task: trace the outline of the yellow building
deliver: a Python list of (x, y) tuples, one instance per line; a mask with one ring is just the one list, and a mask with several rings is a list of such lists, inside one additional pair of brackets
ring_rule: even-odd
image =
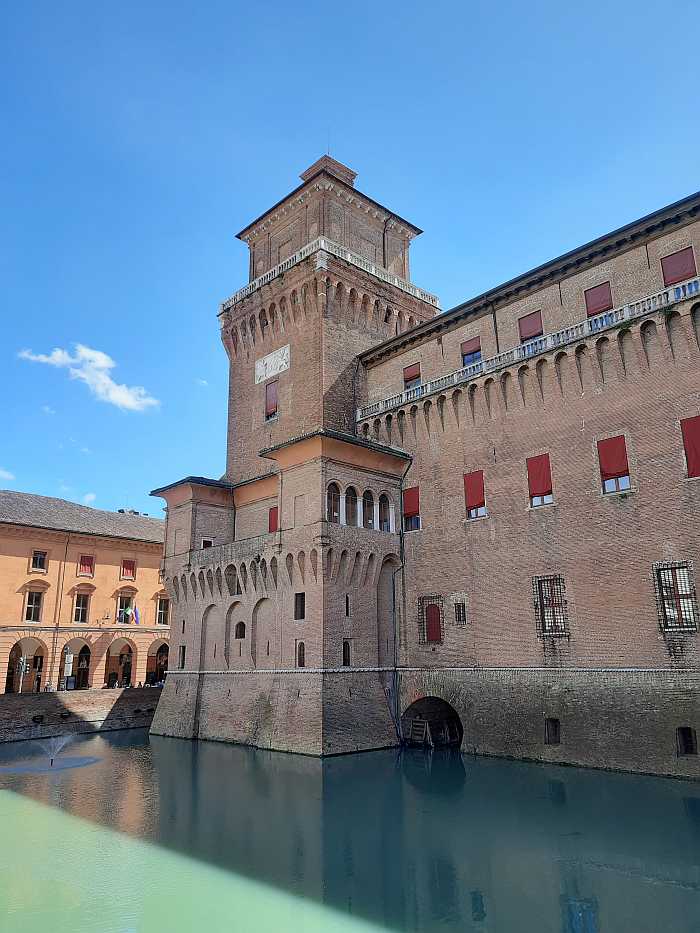
[(167, 670), (170, 604), (160, 576), (164, 530), (163, 521), (129, 511), (108, 512), (53, 498), (6, 490), (0, 491), (0, 692), (37, 692), (47, 689), (81, 689), (159, 683)]

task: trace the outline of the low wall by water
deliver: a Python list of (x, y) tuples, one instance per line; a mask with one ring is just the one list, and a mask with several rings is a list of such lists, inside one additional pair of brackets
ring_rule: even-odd
[(87, 733), (108, 730), (150, 727), (161, 693), (159, 688), (134, 688), (130, 689), (94, 689), (33, 694), (0, 694), (0, 743), (29, 739), (45, 738), (68, 734)]

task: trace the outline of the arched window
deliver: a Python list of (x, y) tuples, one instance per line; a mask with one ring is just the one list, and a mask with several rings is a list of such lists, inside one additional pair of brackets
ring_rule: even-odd
[(326, 518), (328, 522), (340, 523), (340, 495), (339, 488), (336, 483), (332, 483), (328, 486), (327, 493)]
[(371, 530), (374, 526), (374, 499), (371, 491), (367, 490), (363, 496), (363, 527)]
[(297, 646), (297, 668), (305, 668), (305, 646), (304, 642), (299, 642)]
[(240, 621), (235, 625), (234, 635), (235, 639), (244, 639), (246, 635), (246, 627), (244, 622)]
[(344, 640), (342, 650), (342, 666), (350, 666), (350, 644), (349, 640)]
[(348, 487), (345, 494), (346, 510), (346, 525), (353, 527), (357, 526), (357, 493), (354, 487)]
[(384, 532), (390, 532), (390, 505), (388, 495), (382, 494), (379, 499), (379, 529)]

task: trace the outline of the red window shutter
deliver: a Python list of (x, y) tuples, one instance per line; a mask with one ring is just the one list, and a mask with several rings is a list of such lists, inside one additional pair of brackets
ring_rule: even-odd
[(417, 486), (404, 490), (403, 495), (403, 512), (405, 517), (419, 516), (420, 512), (419, 487)]
[(696, 274), (696, 267), (694, 255), (692, 247), (687, 247), (661, 259), (661, 263), (664, 282), (666, 286), (672, 285), (694, 277)]
[(461, 354), (465, 355), (477, 352), (480, 352), (480, 337), (475, 337), (466, 341), (461, 344)]
[(425, 612), (426, 640), (429, 643), (438, 643), (442, 640), (440, 612), (439, 606), (433, 602), (427, 605)]
[(681, 420), (681, 428), (687, 463), (687, 473), (688, 477), (700, 477), (700, 416)]
[(610, 282), (608, 281), (594, 287), (585, 290), (584, 295), (586, 306), (587, 316), (591, 317), (611, 309), (613, 305)]
[(135, 576), (135, 561), (131, 560), (123, 560), (122, 565), (122, 578), (133, 579)]
[(93, 559), (91, 556), (81, 555), (79, 565), (79, 573), (82, 575), (92, 575), (93, 571)]
[(266, 417), (270, 417), (276, 414), (278, 409), (278, 396), (277, 389), (278, 385), (277, 381), (266, 384), (265, 395), (265, 413)]
[(531, 497), (536, 497), (550, 495), (552, 494), (552, 485), (550, 461), (549, 454), (546, 453), (541, 455), (527, 459), (526, 464), (528, 477), (529, 493)]
[(420, 363), (416, 363), (403, 369), (403, 378), (405, 383), (415, 380), (420, 378), (421, 374)]
[(618, 436), (599, 441), (597, 445), (601, 476), (603, 481), (615, 479), (629, 475), (629, 471), (625, 439), (623, 435)]
[(519, 319), (518, 322), (520, 338), (521, 342), (540, 336), (543, 332), (542, 320), (540, 311), (535, 311)]
[(268, 529), (269, 533), (273, 533), (277, 532), (278, 528), (278, 507), (276, 506), (270, 508), (268, 514)]
[(466, 510), (477, 509), (485, 506), (484, 480), (483, 471), (475, 471), (464, 475), (465, 502)]

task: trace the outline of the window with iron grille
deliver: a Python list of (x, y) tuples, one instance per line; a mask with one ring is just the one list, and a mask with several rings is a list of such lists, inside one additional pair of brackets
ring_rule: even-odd
[(431, 594), (419, 597), (418, 602), (419, 626), (419, 641), (423, 644), (436, 644), (443, 642), (444, 632), (444, 598), (438, 594)]
[(538, 633), (543, 636), (569, 636), (568, 605), (566, 595), (564, 576), (559, 575), (549, 575), (532, 577), (534, 604)]
[(455, 623), (459, 625), (466, 625), (467, 618), (466, 615), (466, 604), (463, 602), (455, 602), (454, 607)]
[(681, 630), (690, 631), (698, 631), (698, 608), (694, 578), (693, 565), (691, 561), (683, 562), (662, 562), (654, 564), (654, 577), (659, 623), (662, 630), (667, 631)]

